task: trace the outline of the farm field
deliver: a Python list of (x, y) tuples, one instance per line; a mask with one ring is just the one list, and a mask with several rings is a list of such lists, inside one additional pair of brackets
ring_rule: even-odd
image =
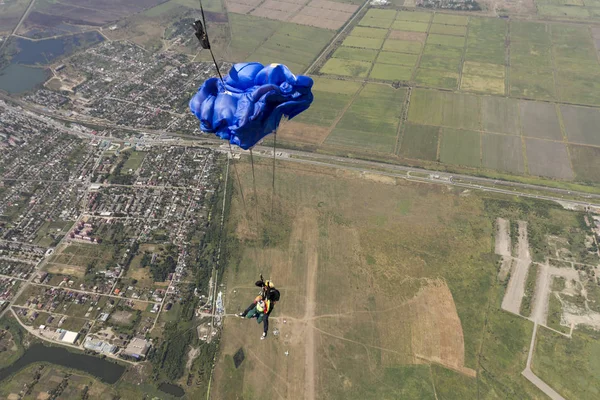
[(16, 26), (23, 13), (26, 9), (28, 5), (28, 0), (8, 0), (0, 4), (0, 33), (11, 33)]
[[(239, 195), (234, 198), (228, 228), (240, 241), (227, 269), (226, 306), (229, 314), (241, 311), (256, 293), (247, 283), (254, 281), (260, 272), (273, 280), (282, 293), (282, 299), (273, 311), (267, 340), (260, 341), (261, 327), (253, 321), (227, 317), (211, 390), (213, 398), (236, 398), (245, 393), (259, 393), (266, 398), (302, 398), (313, 394), (332, 399), (355, 398), (436, 398), (450, 398), (458, 393), (466, 399), (477, 395), (542, 399), (542, 395), (520, 375), (526, 361), (532, 326), (530, 322), (499, 310), (503, 287), (496, 280), (496, 260), (490, 253), (494, 219), (485, 210), (506, 207), (511, 201), (479, 193), (461, 196), (461, 190), (434, 185), (410, 183), (381, 176), (283, 162), (278, 164), (278, 184), (275, 213), (270, 212), (270, 190), (258, 189), (259, 220), (249, 232)], [(255, 162), (257, 188), (267, 188), (271, 178), (269, 162)], [(237, 164), (243, 181), (249, 178), (251, 169), (247, 162)], [(244, 354), (241, 363), (234, 363), (234, 354)], [(475, 373), (479, 359), (486, 372)], [(482, 333), (483, 320), (489, 321)]]

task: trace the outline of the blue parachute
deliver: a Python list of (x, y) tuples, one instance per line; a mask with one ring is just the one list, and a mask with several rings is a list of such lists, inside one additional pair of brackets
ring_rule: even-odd
[(211, 78), (204, 82), (190, 101), (189, 105), (191, 110), (201, 122), (200, 127), (203, 132), (212, 133), (246, 150), (252, 147), (264, 137), (276, 130), (283, 116), (291, 118), (308, 109), (313, 100), (312, 92), (313, 80), (306, 76), (295, 76), (286, 66), (279, 64), (272, 64), (266, 67), (259, 63), (235, 63), (223, 81), (217, 78)]

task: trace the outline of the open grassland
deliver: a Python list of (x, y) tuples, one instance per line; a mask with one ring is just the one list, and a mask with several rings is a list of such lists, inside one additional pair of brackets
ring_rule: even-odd
[(400, 150), (400, 154), (406, 157), (434, 161), (437, 159), (437, 155), (440, 127), (419, 125), (406, 124), (403, 135)]
[(385, 152), (394, 152), (397, 135), (399, 121), (403, 110), (406, 93), (406, 89), (395, 89), (390, 86), (371, 84), (367, 84), (362, 90), (338, 123), (330, 136), (325, 140), (328, 144), (354, 147)]
[(481, 133), (457, 129), (445, 128), (442, 131), (440, 147), (440, 161), (445, 163), (473, 167), (478, 167), (481, 165), (480, 154), (481, 145), (480, 140)]
[[(432, 398), (488, 398), (543, 399), (542, 395), (520, 375), (526, 361), (532, 326), (530, 322), (499, 310), (503, 289), (496, 281), (497, 267), (492, 252), (493, 219), (489, 211), (510, 209), (511, 200), (496, 201), (492, 195), (473, 193), (467, 196), (443, 186), (407, 183), (371, 174), (362, 174), (279, 162), (275, 212), (270, 213), (270, 190), (258, 190), (259, 218), (244, 211), (237, 188), (227, 229), (237, 236), (226, 273), (227, 289), (225, 297), (229, 314), (242, 310), (255, 295), (252, 283), (261, 272), (280, 288), (283, 296), (271, 315), (270, 332), (278, 329), (279, 335), (260, 342), (261, 327), (253, 321), (226, 318), (210, 396), (221, 399), (250, 398), (259, 392), (261, 398), (321, 398), (333, 399)], [(255, 164), (257, 188), (269, 187), (271, 172), (269, 163)], [(239, 163), (242, 182), (248, 182), (252, 172), (248, 163)], [(233, 358), (241, 349), (246, 357), (236, 368)]]
[(600, 395), (600, 345), (598, 333), (593, 331), (575, 331), (572, 338), (567, 338), (540, 326), (537, 333), (537, 339), (532, 368), (539, 377), (547, 382), (551, 382), (554, 389), (566, 398), (588, 400), (597, 399)]

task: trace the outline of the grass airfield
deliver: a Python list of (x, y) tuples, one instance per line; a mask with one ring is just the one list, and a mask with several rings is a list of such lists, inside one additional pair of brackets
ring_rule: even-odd
[[(499, 201), (491, 195), (464, 191), (442, 185), (418, 184), (376, 175), (285, 163), (278, 163), (274, 211), (271, 215), (271, 164), (267, 161), (255, 162), (258, 199), (254, 197), (249, 163), (237, 163), (246, 205), (241, 200), (237, 179), (228, 227), (240, 243), (232, 245), (224, 283), (228, 315), (243, 310), (258, 292), (253, 283), (261, 273), (273, 280), (283, 295), (272, 314), (268, 340), (259, 340), (263, 328), (252, 321), (226, 317), (220, 352), (212, 382), (211, 399), (290, 398), (342, 399), (453, 398), (544, 398), (542, 394), (520, 375), (526, 361), (533, 323), (499, 310), (504, 287), (497, 282), (498, 260), (493, 253), (493, 217), (490, 204)], [(245, 359), (235, 368), (234, 355), (242, 349)]]

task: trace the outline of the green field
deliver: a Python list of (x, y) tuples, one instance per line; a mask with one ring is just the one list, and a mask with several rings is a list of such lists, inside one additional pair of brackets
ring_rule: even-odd
[(465, 36), (467, 31), (467, 26), (462, 26), (448, 25), (436, 24), (435, 23), (431, 25), (429, 32), (430, 33), (445, 35)]
[(369, 9), (364, 17), (360, 20), (359, 25), (362, 26), (381, 28), (389, 28), (392, 24), (395, 18), (396, 14), (396, 10), (389, 10)]
[(321, 72), (327, 74), (348, 76), (357, 77), (367, 77), (371, 64), (370, 62), (348, 60), (346, 59), (330, 58), (321, 69)]
[(531, 99), (550, 100), (556, 98), (556, 92), (554, 86), (554, 78), (552, 70), (538, 70), (527, 67), (510, 67), (509, 80), (510, 87), (509, 94), (514, 97), (518, 97)]
[(468, 17), (463, 15), (444, 14), (439, 12), (434, 15), (433, 24), (442, 24), (451, 25), (466, 26), (468, 23)]
[(451, 72), (440, 70), (422, 68), (418, 68), (415, 77), (415, 81), (418, 85), (435, 88), (450, 89), (456, 89), (458, 85), (458, 80), (459, 76), (457, 72)]
[(463, 47), (465, 42), (464, 37), (456, 36), (445, 35), (433, 34), (430, 33), (427, 40), (427, 44), (446, 46), (461, 48)]
[(349, 36), (343, 41), (343, 46), (371, 49), (380, 49), (382, 45), (384, 40), (381, 38), (372, 38), (356, 36)]
[(598, 183), (600, 182), (600, 174), (597, 172), (600, 171), (600, 148), (596, 147), (581, 146), (575, 145), (570, 145), (569, 148), (574, 171), (577, 179), (583, 182)]
[(436, 161), (437, 157), (439, 135), (440, 127), (409, 124), (406, 124), (403, 135), (400, 150), (400, 155), (409, 158), (414, 158), (433, 161)]
[(391, 64), (375, 63), (370, 74), (370, 78), (375, 79), (390, 81), (410, 81), (412, 73), (412, 68), (408, 66), (394, 65)]
[(461, 60), (460, 56), (455, 58), (445, 57), (440, 57), (435, 55), (425, 54), (421, 57), (419, 68), (432, 69), (448, 71), (459, 72), (461, 64)]
[(481, 98), (482, 114), (482, 123), (484, 131), (506, 133), (516, 135), (520, 134), (519, 116), (518, 105), (518, 101), (512, 99), (497, 97), (486, 96)]
[(360, 48), (346, 47), (342, 46), (337, 49), (333, 55), (333, 58), (343, 59), (347, 60), (360, 61), (373, 62), (377, 56), (377, 50)]
[(408, 121), (425, 125), (433, 125), (467, 129), (479, 129), (480, 112), (479, 101), (477, 96), (465, 94), (441, 92), (421, 89), (416, 89), (412, 92), (408, 116)]
[(326, 140), (326, 144), (340, 145), (384, 152), (394, 152), (399, 121), (402, 111), (406, 89), (395, 89), (389, 86), (371, 84), (367, 84), (362, 90)]
[(147, 152), (132, 151), (131, 154), (123, 165), (122, 170), (125, 173), (135, 173), (142, 163), (144, 159), (147, 154)]
[(530, 174), (534, 175), (567, 180), (573, 179), (574, 174), (570, 165), (570, 161), (566, 144), (559, 142), (554, 142), (531, 138), (525, 138), (526, 148), (527, 163)]
[(482, 137), (482, 162), (484, 167), (487, 168), (505, 172), (520, 174), (525, 172), (522, 147), (522, 142), (520, 137), (514, 136), (491, 134), (485, 133)]
[(423, 12), (404, 11), (400, 11), (396, 17), (396, 20), (406, 21), (425, 22), (429, 22), (431, 19), (431, 13)]
[(545, 103), (525, 101), (521, 101), (519, 105), (522, 134), (525, 136), (546, 139), (562, 140), (563, 138), (555, 106), (550, 103)]
[(383, 45), (383, 50), (395, 52), (407, 53), (412, 54), (420, 54), (422, 47), (420, 43), (415, 41), (397, 40), (387, 39)]
[(503, 65), (505, 64), (506, 23), (502, 19), (480, 18), (471, 18), (469, 22), (469, 31), (467, 37), (465, 60)]
[(572, 338), (567, 338), (540, 326), (538, 330), (536, 346), (532, 369), (539, 377), (547, 382), (551, 382), (554, 389), (566, 398), (588, 400), (597, 399), (600, 395), (600, 346), (598, 333), (593, 331), (580, 332), (575, 330)]
[(359, 37), (384, 39), (387, 35), (388, 31), (387, 29), (371, 28), (367, 27), (357, 26), (351, 32), (350, 36)]
[(464, 166), (477, 167), (481, 166), (480, 153), (480, 133), (463, 130), (444, 128), (442, 131), (440, 145), (440, 161), (446, 163)]
[(381, 51), (376, 59), (378, 63), (408, 66), (412, 67), (416, 65), (418, 59), (418, 55), (412, 54), (391, 52), (385, 51)]
[(561, 105), (560, 110), (566, 133), (569, 142), (580, 144), (584, 144), (600, 146), (600, 135), (597, 133), (600, 126), (600, 110), (596, 108), (571, 106), (567, 105)]
[(398, 20), (393, 23), (391, 28), (395, 30), (414, 32), (423, 32), (423, 33), (428, 31), (429, 24), (424, 22), (404, 21)]

